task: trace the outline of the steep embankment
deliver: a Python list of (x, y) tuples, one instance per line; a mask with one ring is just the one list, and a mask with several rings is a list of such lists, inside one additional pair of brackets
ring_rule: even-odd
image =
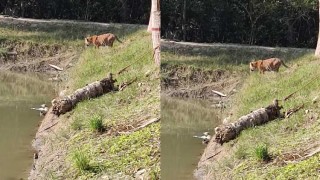
[[(2, 24), (0, 42), (5, 52), (17, 51), (18, 55), (17, 63), (5, 62), (0, 67), (16, 67), (23, 63), (30, 64), (40, 62), (47, 68), (49, 63), (57, 65), (65, 69), (60, 75), (64, 81), (60, 87), (66, 95), (89, 83), (106, 77), (110, 71), (114, 73), (117, 80), (117, 85), (136, 79), (134, 83), (128, 86), (122, 91), (110, 93), (98, 98), (87, 100), (78, 104), (74, 110), (57, 118), (48, 112), (38, 131), (34, 144), (37, 149), (35, 163), (29, 179), (92, 179), (133, 178), (139, 170), (139, 176), (158, 179), (160, 170), (159, 133), (160, 123), (156, 123), (133, 133), (121, 134), (138, 126), (151, 119), (159, 117), (159, 84), (158, 69), (152, 60), (151, 36), (146, 31), (146, 26), (95, 23), (68, 21), (56, 21), (0, 18)], [(115, 42), (114, 48), (103, 47), (99, 49), (90, 48), (84, 49), (83, 38), (89, 34), (101, 34), (99, 33), (111, 32), (117, 35), (124, 43)], [(31, 51), (36, 47), (48, 47), (48, 51), (39, 48), (39, 57)], [(132, 65), (120, 75), (115, 74), (128, 65)], [(39, 68), (28, 68), (26, 69), (37, 72)], [(57, 51), (51, 51), (51, 47), (59, 47)], [(69, 62), (67, 55), (73, 56), (73, 60)], [(26, 51), (21, 50), (24, 46), (28, 46)], [(15, 68), (5, 68), (15, 70)]]
[[(231, 98), (230, 103), (231, 107), (226, 110), (233, 113), (229, 121), (235, 121), (241, 116), (247, 114), (251, 111), (270, 104), (274, 98), (281, 99), (298, 90), (286, 103), (281, 102), (285, 110), (304, 104), (304, 108), (287, 119), (279, 120), (258, 127), (254, 127), (243, 131), (238, 138), (221, 146), (216, 145), (213, 141), (210, 142), (201, 159), (195, 174), (198, 179), (274, 179), (275, 177), (281, 179), (316, 179), (320, 176), (319, 171), (319, 154), (311, 155), (319, 149), (319, 130), (320, 126), (318, 118), (319, 110), (319, 104), (317, 99), (319, 96), (320, 84), (317, 78), (319, 75), (317, 68), (319, 65), (319, 60), (313, 57), (313, 51), (304, 49), (254, 47), (231, 45), (213, 45), (207, 44), (203, 45), (199, 44), (165, 42), (168, 52), (163, 59), (166, 59), (165, 64), (174, 64), (180, 66), (195, 66), (213, 70), (217, 69), (234, 72), (241, 78), (239, 87), (235, 96)], [(264, 75), (259, 75), (258, 73), (248, 74), (248, 62), (253, 59), (262, 59), (268, 57), (281, 57), (290, 67), (290, 69), (281, 68), (279, 73), (267, 73)], [(266, 162), (259, 160), (261, 156), (261, 151), (266, 152), (271, 159)], [(265, 151), (262, 147), (268, 147)], [(223, 87), (220, 91), (224, 92)]]
[[(280, 119), (258, 127), (254, 127), (243, 131), (237, 139), (225, 144), (221, 147), (213, 142), (210, 143), (199, 164), (200, 169), (204, 170), (202, 178), (217, 179), (241, 178), (248, 179), (271, 179), (275, 178), (282, 179), (316, 179), (320, 177), (319, 168), (319, 154), (312, 154), (319, 151), (320, 145), (318, 140), (320, 127), (319, 120), (319, 91), (320, 89), (319, 72), (316, 68), (320, 65), (319, 60), (314, 58), (312, 53), (304, 56), (298, 57), (290, 64), (291, 68), (276, 74), (269, 73), (263, 76), (256, 74), (249, 76), (244, 82), (243, 87), (233, 100), (234, 107), (232, 109), (235, 115), (231, 118), (231, 122), (236, 120), (241, 116), (247, 114), (251, 111), (267, 105), (275, 98), (282, 99), (292, 93), (296, 92), (289, 100), (280, 102), (283, 107), (283, 111), (287, 111), (303, 104), (303, 109), (293, 114), (290, 118)], [(215, 157), (209, 157), (222, 151), (224, 153)]]

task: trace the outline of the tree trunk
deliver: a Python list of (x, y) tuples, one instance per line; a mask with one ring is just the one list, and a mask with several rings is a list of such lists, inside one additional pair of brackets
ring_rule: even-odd
[(97, 97), (109, 92), (116, 90), (113, 83), (117, 81), (112, 79), (112, 75), (110, 73), (109, 77), (105, 78), (100, 81), (97, 81), (87, 85), (84, 87), (76, 90), (73, 94), (69, 95), (57, 100), (55, 98), (52, 102), (52, 106), (53, 104), (52, 110), (53, 114), (58, 115), (58, 116), (72, 110), (76, 105), (77, 103), (88, 99)]
[(186, 0), (183, 0), (183, 4), (182, 15), (182, 29), (183, 37), (183, 41), (186, 41)]
[(127, 1), (129, 0), (120, 0), (121, 4), (122, 4), (121, 13), (120, 12), (122, 20), (125, 22), (127, 22), (128, 18), (128, 2)]
[(161, 19), (160, 4), (160, 0), (152, 0), (152, 4), (151, 8), (150, 19), (148, 27), (148, 31), (150, 32), (150, 31), (152, 32), (152, 36), (153, 50), (154, 51), (153, 56), (154, 59), (156, 64), (159, 65), (160, 65), (161, 60), (160, 57), (161, 48), (160, 47), (160, 41), (161, 23)]
[(222, 145), (224, 143), (236, 138), (240, 133), (242, 130), (269, 122), (281, 116), (280, 110), (282, 107), (278, 105), (278, 100), (274, 100), (274, 103), (265, 108), (261, 108), (250, 113), (250, 114), (240, 117), (236, 122), (228, 124), (223, 124), (215, 128), (215, 141), (220, 144)]
[[(320, 19), (319, 22), (319, 28), (318, 32), (319, 30), (318, 35), (318, 40), (316, 49), (315, 54), (315, 56), (320, 57)], [(318, 11), (319, 15), (319, 20), (320, 18), (320, 0), (319, 1), (319, 7)]]
[(90, 12), (89, 11), (91, 2), (89, 1), (91, 0), (87, 0), (86, 3), (85, 15), (84, 19), (87, 21), (88, 21), (91, 19), (89, 18), (90, 14), (89, 16)]

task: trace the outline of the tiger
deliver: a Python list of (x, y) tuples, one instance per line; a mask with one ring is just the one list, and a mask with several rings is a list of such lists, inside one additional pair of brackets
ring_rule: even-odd
[(283, 61), (278, 58), (268, 58), (270, 59), (260, 60), (250, 62), (249, 67), (250, 65), (250, 71), (254, 71), (258, 69), (260, 73), (264, 74), (265, 71), (271, 71), (278, 72), (281, 65), (281, 63), (284, 67), (289, 68)]
[(108, 46), (113, 47), (113, 44), (115, 40), (120, 41), (118, 42), (122, 43), (117, 36), (111, 33), (106, 33), (108, 34), (97, 35), (89, 36), (85, 38), (85, 45), (88, 46), (91, 44), (92, 44), (97, 48), (99, 48), (101, 46)]

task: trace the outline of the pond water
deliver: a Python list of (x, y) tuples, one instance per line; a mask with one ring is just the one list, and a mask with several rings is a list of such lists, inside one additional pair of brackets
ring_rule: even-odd
[(32, 107), (39, 107), (40, 104), (45, 104), (50, 105), (50, 101), (54, 96), (54, 89), (51, 83), (47, 81), (47, 78), (42, 78), (35, 74), (20, 74), (8, 72), (0, 72), (0, 179), (10, 180), (23, 179), (27, 179), (29, 173), (33, 162), (33, 156), (32, 141), (42, 118), (37, 111), (29, 109)]
[(200, 139), (192, 137), (195, 135), (202, 135), (202, 133), (207, 131), (212, 135), (215, 127), (220, 123), (220, 118), (221, 112), (218, 111), (209, 106), (212, 105), (206, 101), (194, 100), (187, 100), (164, 97), (162, 95), (161, 100), (161, 173), (161, 179), (170, 180), (189, 180), (194, 179), (193, 172), (197, 165), (205, 146)]

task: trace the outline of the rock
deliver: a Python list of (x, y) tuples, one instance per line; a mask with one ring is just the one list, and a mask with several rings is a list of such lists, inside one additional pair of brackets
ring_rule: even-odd
[(149, 77), (151, 73), (151, 71), (149, 69), (145, 74), (146, 77)]
[(316, 96), (312, 101), (313, 104), (317, 103), (319, 99), (319, 96)]
[(145, 174), (146, 170), (145, 169), (141, 169), (137, 171), (134, 176), (136, 179), (140, 179), (143, 180), (144, 179), (143, 176)]

